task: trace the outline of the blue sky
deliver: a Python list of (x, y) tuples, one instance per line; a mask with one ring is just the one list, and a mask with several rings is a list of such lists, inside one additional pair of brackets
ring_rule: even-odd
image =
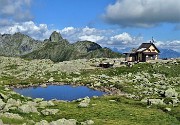
[(72, 43), (81, 40), (90, 40), (99, 44), (103, 46), (111, 47), (115, 47), (121, 49), (128, 47), (136, 47), (143, 42), (148, 42), (153, 36), (156, 42), (156, 45), (161, 48), (169, 48), (180, 52), (180, 1), (178, 0), (109, 0), (0, 0), (0, 33), (2, 34), (7, 33), (12, 34), (16, 32), (21, 32), (30, 36), (36, 39), (42, 40), (49, 37), (51, 33), (55, 30), (61, 33), (63, 37), (67, 39)]
[(77, 1), (69, 0), (55, 0), (52, 2), (49, 0), (37, 0), (36, 6), (35, 4), (32, 9), (33, 11), (33, 15), (35, 16), (34, 21), (38, 23), (44, 23), (49, 25), (52, 24), (58, 28), (62, 29), (65, 27), (73, 26), (74, 27), (85, 27), (85, 26), (101, 28), (105, 28), (106, 26), (101, 19), (101, 16), (105, 10), (105, 9), (109, 3), (112, 3), (116, 0), (75, 0)]

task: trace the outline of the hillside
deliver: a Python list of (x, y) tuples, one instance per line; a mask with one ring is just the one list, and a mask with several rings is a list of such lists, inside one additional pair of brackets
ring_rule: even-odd
[(0, 33), (0, 55), (9, 56), (19, 56), (24, 55), (40, 48), (43, 44), (41, 41), (35, 40), (28, 36), (20, 33), (16, 33), (12, 35), (8, 34), (5, 34), (1, 35)]
[(65, 39), (62, 38), (62, 35), (55, 31), (50, 35), (49, 39), (47, 39), (43, 41), (39, 41), (32, 38), (26, 35), (20, 33), (16, 33), (12, 35), (8, 34), (0, 35), (0, 55), (5, 56), (18, 56), (23, 58), (34, 59), (50, 59), (55, 62), (63, 61), (68, 60), (84, 58), (90, 58), (111, 57), (121, 57), (122, 55), (111, 51), (111, 50), (106, 48), (102, 48), (99, 44), (89, 41), (79, 41), (75, 43), (71, 44)]
[(63, 39), (61, 35), (59, 33), (55, 32), (53, 32), (49, 39), (47, 39), (43, 47), (28, 54), (22, 56), (23, 58), (36, 59), (50, 59), (55, 62), (64, 61), (75, 59), (87, 58), (87, 59), (91, 58), (110, 57), (112, 58), (117, 57), (121, 57), (122, 55), (114, 52), (109, 49), (105, 48), (102, 48), (99, 44), (89, 41), (79, 41), (75, 43), (71, 44), (65, 39)]

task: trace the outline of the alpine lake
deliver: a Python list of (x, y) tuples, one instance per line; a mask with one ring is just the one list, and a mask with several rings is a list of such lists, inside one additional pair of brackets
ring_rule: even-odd
[(80, 86), (62, 85), (49, 85), (46, 87), (40, 87), (42, 86), (37, 87), (19, 88), (14, 88), (13, 90), (18, 93), (24, 96), (30, 97), (34, 99), (35, 98), (43, 98), (45, 100), (50, 100), (54, 99), (68, 101), (77, 100), (77, 99), (86, 97), (101, 96), (107, 93), (97, 90), (91, 89), (85, 86)]

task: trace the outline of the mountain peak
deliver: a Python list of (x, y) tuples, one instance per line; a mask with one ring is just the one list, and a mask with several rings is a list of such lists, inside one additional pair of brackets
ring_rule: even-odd
[(61, 34), (56, 31), (54, 31), (51, 35), (49, 39), (51, 42), (58, 42), (62, 40), (63, 39), (61, 35)]

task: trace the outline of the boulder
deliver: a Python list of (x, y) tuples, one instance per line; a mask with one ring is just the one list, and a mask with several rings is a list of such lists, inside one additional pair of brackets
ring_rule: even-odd
[(0, 118), (0, 125), (3, 125), (3, 122)]
[(13, 105), (7, 104), (6, 104), (3, 109), (3, 112), (6, 112), (13, 108), (16, 108), (11, 106)]
[(51, 101), (43, 101), (39, 103), (39, 107), (43, 108), (49, 106), (54, 106), (54, 103)]
[(82, 102), (77, 106), (83, 108), (90, 106), (89, 105), (88, 103), (82, 103)]
[(90, 120), (86, 120), (88, 121), (81, 122), (81, 125), (90, 125), (94, 124), (94, 121)]
[(0, 93), (0, 98), (3, 99), (8, 99), (8, 96), (7, 96), (2, 93)]
[(42, 110), (41, 113), (44, 115), (54, 115), (60, 110), (56, 109), (44, 109), (46, 110)]
[(165, 112), (166, 111), (170, 112), (171, 110), (171, 108), (165, 108)]
[(43, 101), (43, 98), (38, 98), (34, 99), (34, 102), (37, 102), (35, 103)]
[(82, 107), (83, 108), (88, 107), (90, 102), (90, 98), (89, 97), (85, 97), (79, 104), (78, 107)]
[(10, 87), (5, 85), (6, 88), (3, 90), (7, 91), (11, 90), (10, 89), (6, 87)]
[(35, 125), (49, 125), (49, 124), (46, 120), (42, 120), (42, 121), (35, 123)]
[(45, 88), (48, 86), (46, 84), (42, 84), (42, 85), (39, 86)]
[(54, 106), (55, 104), (54, 105), (53, 101), (49, 101), (47, 102), (48, 106)]
[(32, 120), (28, 120), (28, 124), (33, 125), (35, 125), (36, 122)]
[(100, 82), (95, 82), (94, 85), (94, 87), (98, 87), (102, 85), (101, 84)]
[(2, 110), (4, 108), (5, 104), (1, 98), (0, 100), (0, 110)]
[(179, 96), (178, 95), (178, 94), (175, 90), (175, 89), (170, 88), (165, 91), (165, 96), (170, 98), (175, 97)]
[(11, 98), (7, 100), (7, 105), (16, 106), (20, 106), (21, 105), (21, 101), (19, 99), (17, 100)]
[(52, 77), (47, 81), (49, 82), (53, 82), (54, 80), (54, 78)]
[(56, 121), (52, 121), (49, 125), (76, 125), (77, 120), (73, 119), (71, 119), (67, 120), (63, 118), (64, 119), (60, 119)]
[(164, 105), (163, 99), (147, 99), (147, 104), (152, 105), (152, 104), (157, 105)]
[(104, 74), (98, 76), (101, 78), (110, 78), (110, 77)]
[(116, 100), (109, 100), (109, 102), (116, 102)]
[(38, 106), (38, 103), (31, 101), (29, 101), (25, 103), (28, 105), (34, 106)]
[(173, 98), (172, 100), (173, 106), (179, 105), (177, 104), (180, 102), (178, 98)]
[(25, 104), (23, 105), (18, 108), (21, 112), (26, 113), (30, 113), (30, 112), (34, 113), (38, 113), (37, 108), (36, 107), (32, 105)]
[(16, 114), (5, 112), (7, 113), (4, 113), (0, 114), (0, 117), (5, 117), (14, 119), (18, 119), (22, 120), (24, 118), (22, 117), (18, 114)]

